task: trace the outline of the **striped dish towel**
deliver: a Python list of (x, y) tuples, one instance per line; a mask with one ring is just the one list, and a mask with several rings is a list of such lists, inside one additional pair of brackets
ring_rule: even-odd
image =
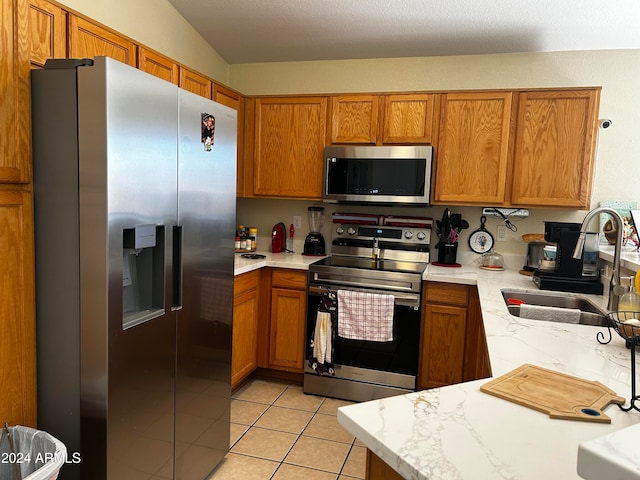
[(394, 295), (377, 294), (357, 291), (338, 290), (338, 335), (343, 338), (369, 341), (384, 342), (393, 341)]

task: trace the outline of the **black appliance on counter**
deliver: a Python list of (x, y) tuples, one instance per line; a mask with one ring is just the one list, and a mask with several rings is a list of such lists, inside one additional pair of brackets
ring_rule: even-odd
[[(429, 261), (429, 249), (432, 219), (415, 217), (380, 217), (375, 215), (333, 213), (333, 225), (332, 255), (310, 265), (307, 303), (306, 356), (303, 392), (355, 401), (363, 401), (407, 393), (415, 390), (418, 366), (421, 311), (422, 275)], [(333, 356), (330, 374), (320, 374), (313, 368), (311, 340), (316, 326), (317, 315), (327, 295), (343, 290), (393, 295), (393, 340), (382, 342), (343, 338), (336, 334), (333, 344)]]
[(603, 287), (598, 270), (594, 268), (591, 274), (585, 275), (585, 263), (593, 263), (593, 259), (587, 257), (594, 253), (585, 251), (579, 259), (574, 259), (573, 254), (580, 232), (581, 224), (565, 222), (545, 222), (545, 228), (544, 238), (546, 242), (557, 244), (556, 263), (555, 270), (550, 271), (541, 269), (536, 270), (533, 274), (533, 281), (541, 290), (548, 290), (601, 295), (603, 291)]
[(308, 218), (310, 229), (311, 229), (310, 233), (306, 236), (304, 244), (303, 255), (316, 255), (321, 256), (325, 255), (325, 241), (321, 232), (324, 222), (324, 207), (315, 205), (308, 207)]

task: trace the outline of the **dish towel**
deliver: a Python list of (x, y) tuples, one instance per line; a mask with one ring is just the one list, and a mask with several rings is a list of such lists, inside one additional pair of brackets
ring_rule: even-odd
[(317, 312), (314, 336), (313, 355), (320, 364), (331, 363), (332, 359), (331, 351), (332, 347), (331, 328), (331, 314), (327, 312)]
[(571, 323), (576, 324), (580, 322), (581, 311), (578, 309), (563, 308), (523, 304), (520, 307), (520, 317), (529, 319), (550, 321), (554, 322)]
[(343, 338), (379, 342), (388, 342), (393, 340), (394, 295), (389, 295), (347, 290), (338, 290), (338, 336)]
[(329, 292), (323, 296), (318, 306), (316, 316), (310, 343), (310, 349), (311, 353), (308, 361), (309, 367), (313, 369), (318, 375), (335, 375), (335, 368), (333, 362), (333, 349), (337, 316), (337, 300), (335, 292)]

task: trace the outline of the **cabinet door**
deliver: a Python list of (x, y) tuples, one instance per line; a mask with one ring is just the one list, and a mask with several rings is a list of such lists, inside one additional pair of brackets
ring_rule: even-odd
[(465, 349), (463, 373), (463, 381), (469, 381), (491, 377), (491, 369), (489, 355), (479, 299), (477, 287), (469, 287), (469, 303), (467, 313), (467, 323), (465, 339)]
[(383, 461), (383, 460), (368, 449), (366, 451), (366, 474), (365, 476), (366, 480), (401, 480), (404, 478), (399, 474)]
[(269, 350), (269, 367), (273, 368), (302, 373), (304, 364), (304, 327), (306, 311), (306, 292), (273, 287), (271, 297), (270, 341)]
[(336, 144), (354, 143), (355, 144), (375, 144), (377, 140), (378, 130), (378, 96), (370, 95), (353, 95), (349, 96), (337, 96), (331, 97), (331, 143)]
[(240, 197), (244, 197), (244, 177), (245, 173), (244, 166), (244, 98), (236, 92), (214, 82), (213, 87), (213, 100), (224, 105), (234, 109), (238, 112), (237, 141), (237, 153), (236, 188), (236, 196)]
[(469, 92), (442, 95), (438, 144), (436, 149), (434, 203), (498, 205), (505, 203), (508, 168), (508, 154), (511, 119), (512, 92)]
[(427, 303), (424, 307), (424, 316), (421, 355), (419, 370), (418, 385), (420, 389), (438, 387), (462, 382), (467, 314), (467, 308)]
[(214, 82), (213, 87), (213, 100), (224, 105), (237, 110), (240, 108), (240, 94), (232, 90)]
[(30, 46), (30, 60), (33, 67), (42, 67), (48, 58), (66, 58), (66, 12), (60, 8), (44, 0), (30, 0), (28, 34)]
[(326, 131), (326, 115), (327, 101), (325, 97), (305, 97), (303, 98), (261, 98), (256, 100), (255, 121), (255, 142), (253, 162), (253, 194), (261, 196), (320, 199), (322, 190), (323, 156)]
[(234, 284), (234, 305), (232, 346), (231, 387), (234, 388), (257, 368), (258, 334), (258, 297), (259, 271), (254, 271), (236, 277)]
[(384, 97), (384, 122), (382, 143), (386, 144), (423, 143), (427, 144), (432, 142), (432, 132), (435, 94), (416, 94), (414, 95), (388, 95)]
[(139, 47), (138, 52), (138, 67), (139, 69), (176, 85), (179, 83), (179, 70), (178, 65), (169, 58), (143, 47)]
[(180, 72), (179, 77), (179, 87), (201, 96), (210, 99), (212, 98), (212, 81), (209, 79), (193, 71), (181, 66), (179, 69)]
[(26, 3), (13, 1), (1, 1), (0, 6), (0, 122), (0, 183), (28, 183), (31, 178), (31, 149), (30, 65), (29, 61), (30, 51), (28, 36), (28, 19)]
[(2, 287), (2, 301), (0, 301), (0, 352), (0, 383), (2, 390), (0, 397), (0, 417), (10, 425), (19, 424), (36, 427), (36, 375), (34, 283), (33, 233), (31, 192), (0, 190), (0, 252), (2, 252), (2, 267), (0, 271), (0, 283)]
[(132, 66), (136, 67), (136, 45), (129, 40), (111, 31), (77, 16), (69, 14), (69, 26), (68, 30), (69, 38), (69, 54), (70, 58), (92, 58), (96, 56), (107, 56)]
[(517, 130), (515, 148), (512, 193), (512, 204), (519, 205), (588, 209), (590, 205), (591, 190), (593, 177), (595, 142), (597, 131), (597, 114), (600, 89), (570, 91), (550, 91), (524, 92), (519, 94)]

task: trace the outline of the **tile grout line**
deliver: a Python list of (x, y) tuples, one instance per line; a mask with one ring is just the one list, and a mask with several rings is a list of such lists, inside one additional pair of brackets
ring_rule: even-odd
[[(247, 399), (235, 398), (235, 400), (245, 402), (257, 404), (266, 406), (266, 408), (248, 427), (234, 442), (229, 448), (229, 453), (246, 457), (271, 461), (278, 464), (270, 478), (273, 480), (282, 466), (284, 464), (334, 475), (336, 480), (342, 475), (350, 455), (353, 451), (357, 440), (355, 437), (349, 443), (336, 440), (324, 439), (331, 442), (338, 443), (350, 446), (338, 472), (331, 472), (317, 468), (289, 463), (285, 462), (286, 457), (289, 455), (299, 440), (303, 437), (323, 439), (323, 438), (309, 435), (304, 435), (304, 431), (318, 415), (334, 416), (329, 413), (321, 413), (320, 410), (328, 398), (322, 396), (322, 400), (314, 410), (307, 410), (300, 408), (276, 405), (276, 403), (292, 385), (286, 383), (284, 389), (269, 403), (264, 403)], [(261, 457), (240, 453), (231, 452), (231, 448), (237, 444), (252, 428), (259, 428), (286, 433), (292, 433), (272, 428), (260, 427), (256, 425), (271, 407), (300, 411), (311, 412), (312, 414), (310, 418), (296, 435), (296, 439), (288, 450), (284, 455), (281, 461), (277, 461)], [(352, 477), (345, 474), (348, 479)]]
[[(285, 462), (284, 461), (289, 454), (293, 449), (296, 444), (300, 439), (304, 431), (311, 422), (315, 416), (318, 412), (323, 403), (324, 403), (325, 399), (323, 399), (318, 406), (313, 412), (313, 414), (309, 420), (301, 430), (296, 439), (283, 457), (278, 466), (270, 478), (272, 480)], [(285, 391), (289, 388), (289, 384), (285, 390)]]

